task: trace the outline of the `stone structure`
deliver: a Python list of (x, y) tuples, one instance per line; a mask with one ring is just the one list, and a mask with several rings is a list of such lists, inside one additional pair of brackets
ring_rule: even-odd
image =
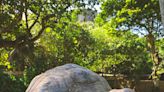
[(94, 19), (96, 16), (97, 12), (93, 10), (89, 9), (83, 9), (80, 14), (79, 13), (77, 17), (78, 19), (77, 20), (81, 22), (83, 22), (94, 21)]
[(164, 0), (159, 0), (160, 5), (160, 9), (162, 18), (163, 25), (164, 27)]
[(111, 91), (111, 87), (110, 87), (105, 79), (97, 74), (87, 69), (77, 65), (73, 64), (65, 64), (67, 65), (60, 66), (49, 70), (44, 73), (41, 74), (35, 77), (31, 82), (29, 86), (26, 91), (27, 92), (109, 92), (110, 89)]

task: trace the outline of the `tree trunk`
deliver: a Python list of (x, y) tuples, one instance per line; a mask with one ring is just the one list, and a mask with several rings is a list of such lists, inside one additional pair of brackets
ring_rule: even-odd
[(149, 33), (147, 36), (147, 40), (148, 46), (151, 56), (153, 63), (153, 70), (151, 76), (153, 81), (154, 87), (153, 92), (160, 92), (159, 89), (159, 75), (157, 73), (159, 64), (160, 64), (159, 56), (155, 46), (155, 39), (153, 34)]

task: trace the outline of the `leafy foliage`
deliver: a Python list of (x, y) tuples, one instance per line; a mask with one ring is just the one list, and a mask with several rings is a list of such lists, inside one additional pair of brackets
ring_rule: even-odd
[[(139, 34), (141, 33), (145, 36), (151, 34), (155, 38), (155, 42), (153, 43), (159, 51), (160, 57), (163, 58), (164, 56), (163, 42), (161, 27), (162, 29), (159, 10), (158, 0), (100, 0), (100, 3), (102, 11), (97, 15), (94, 21), (78, 21), (79, 15), (85, 13), (85, 11), (90, 12), (96, 12), (95, 5), (99, 4), (98, 0), (32, 0), (1, 0), (0, 3), (0, 66), (2, 67), (0, 70), (0, 81), (2, 85), (0, 89), (1, 92), (23, 92), (29, 84), (33, 77), (51, 68), (68, 63), (74, 63), (88, 68), (96, 72), (108, 73), (117, 74), (122, 74), (127, 75), (129, 79), (134, 79), (138, 78), (143, 74), (147, 74), (151, 73), (153, 64), (149, 54), (151, 50), (147, 44), (148, 40), (144, 37)], [(163, 70), (163, 65), (161, 62), (160, 67), (161, 67), (160, 74)], [(9, 83), (11, 84), (8, 88), (4, 87)], [(149, 44), (152, 40), (151, 38)]]

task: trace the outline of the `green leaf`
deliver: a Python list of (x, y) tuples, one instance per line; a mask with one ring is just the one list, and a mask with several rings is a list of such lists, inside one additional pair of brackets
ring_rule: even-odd
[(51, 29), (52, 28), (47, 27), (49, 28), (46, 28), (45, 32), (48, 33), (50, 33)]

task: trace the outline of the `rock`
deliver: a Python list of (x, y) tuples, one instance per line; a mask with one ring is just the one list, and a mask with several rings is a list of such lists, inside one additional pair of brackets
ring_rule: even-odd
[(29, 86), (26, 91), (27, 92), (109, 92), (109, 91), (111, 88), (108, 84), (106, 80), (102, 77), (95, 73), (87, 69), (82, 67), (75, 64), (65, 64), (67, 65), (59, 66), (57, 67), (49, 70), (44, 73), (41, 74), (35, 77), (31, 82)]
[(124, 88), (122, 89), (113, 89), (108, 92), (136, 92), (132, 89), (128, 88)]

